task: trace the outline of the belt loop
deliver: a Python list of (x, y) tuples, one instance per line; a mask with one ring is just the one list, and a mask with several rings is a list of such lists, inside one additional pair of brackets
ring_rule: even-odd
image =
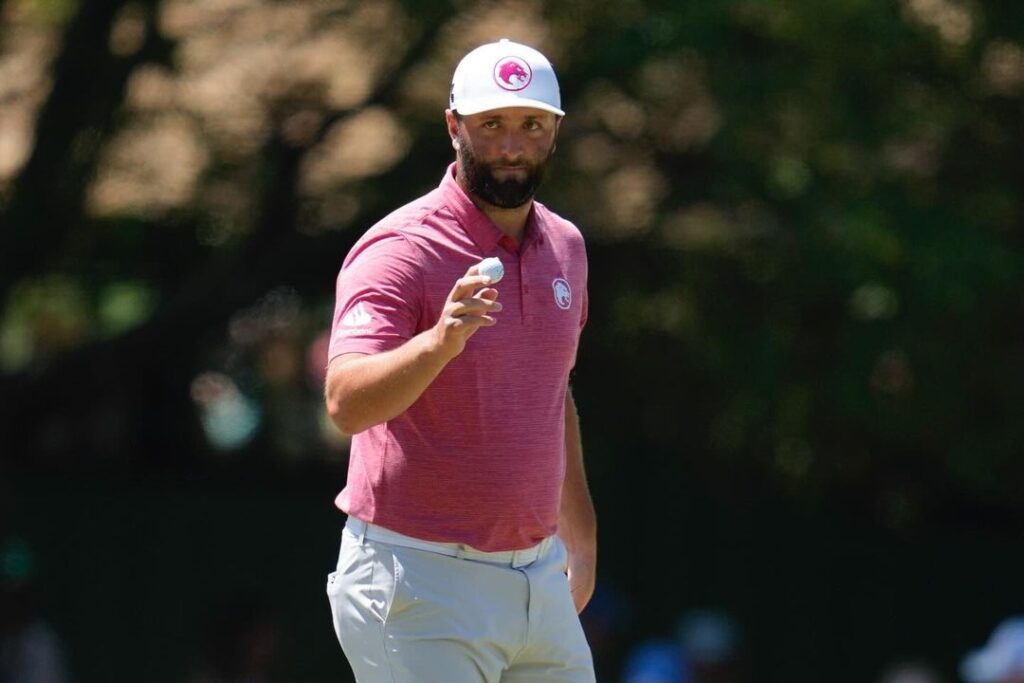
[(358, 531), (357, 536), (360, 546), (364, 545), (368, 524), (362, 520), (356, 518), (352, 518), (357, 526)]
[(466, 548), (464, 544), (460, 543), (456, 545), (455, 552), (455, 557), (460, 560), (465, 558), (466, 554)]

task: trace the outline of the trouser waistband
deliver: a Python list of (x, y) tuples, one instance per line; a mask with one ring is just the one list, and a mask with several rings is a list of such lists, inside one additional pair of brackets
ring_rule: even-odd
[(485, 552), (464, 544), (428, 541), (404, 535), (386, 528), (349, 516), (345, 526), (361, 542), (366, 539), (397, 546), (426, 551), (457, 558), (509, 566), (515, 568), (523, 567), (531, 564), (544, 555), (552, 545), (555, 537), (550, 536), (534, 546), (520, 550)]

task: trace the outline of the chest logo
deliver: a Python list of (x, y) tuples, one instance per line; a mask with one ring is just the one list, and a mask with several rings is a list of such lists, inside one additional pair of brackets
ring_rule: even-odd
[(567, 310), (570, 308), (572, 299), (569, 283), (564, 279), (560, 278), (556, 278), (552, 283), (555, 304), (562, 310)]

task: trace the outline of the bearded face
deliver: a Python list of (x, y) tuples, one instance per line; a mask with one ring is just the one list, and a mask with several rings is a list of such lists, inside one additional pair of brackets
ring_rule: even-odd
[[(471, 193), (493, 206), (508, 209), (520, 207), (532, 199), (542, 180), (547, 166), (554, 150), (553, 145), (544, 158), (536, 162), (521, 160), (513, 164), (506, 161), (486, 162), (477, 157), (470, 141), (464, 131), (460, 130), (457, 137), (459, 144), (461, 170)], [(521, 179), (514, 176), (501, 180), (494, 174), (495, 167), (510, 168), (522, 168), (526, 173)]]

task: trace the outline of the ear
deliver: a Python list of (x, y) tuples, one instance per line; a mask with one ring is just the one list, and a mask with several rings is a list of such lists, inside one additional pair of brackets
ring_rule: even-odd
[(446, 126), (454, 148), (458, 150), (458, 141), (459, 123), (453, 111), (448, 108), (445, 113)]

